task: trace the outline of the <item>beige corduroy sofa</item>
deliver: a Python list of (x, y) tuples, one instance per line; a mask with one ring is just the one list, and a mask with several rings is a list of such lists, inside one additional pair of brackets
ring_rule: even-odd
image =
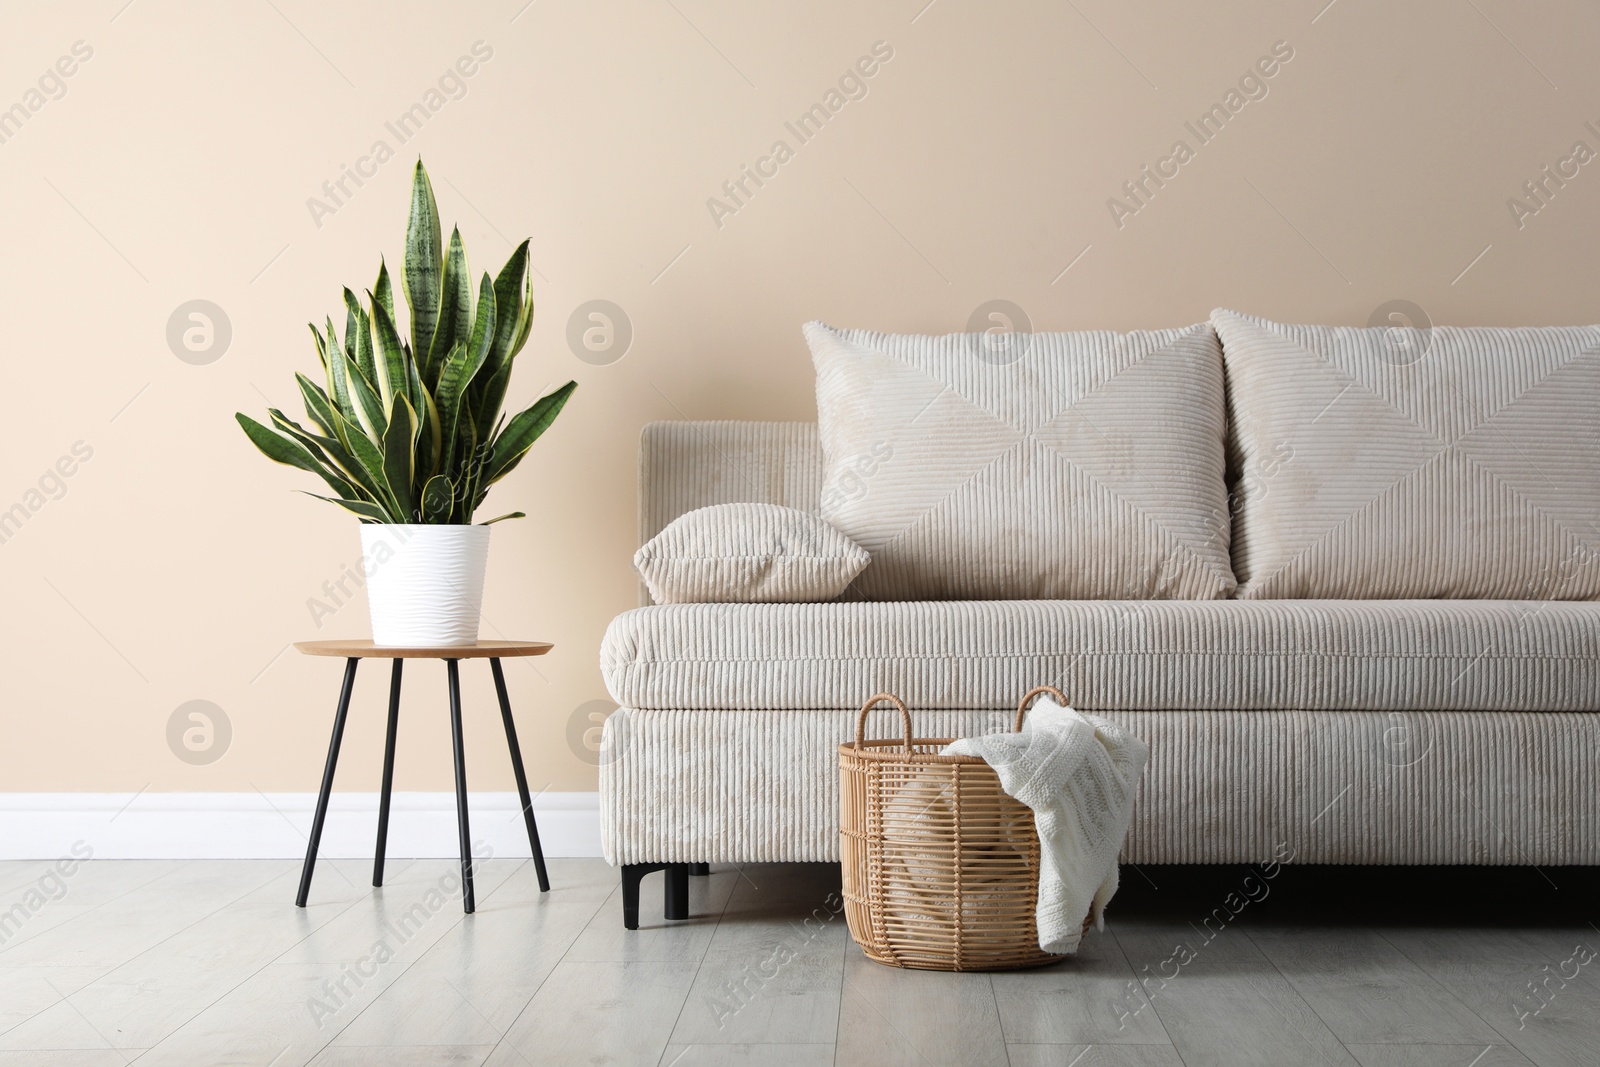
[[(1295, 862), (1385, 864), (1597, 864), (1600, 854), (1600, 602), (1556, 599), (1011, 601), (828, 602), (824, 604), (652, 604), (622, 614), (609, 626), (600, 655), (604, 679), (619, 707), (605, 726), (600, 781), (605, 856), (623, 868), (629, 924), (636, 922), (638, 876), (668, 867), (668, 916), (682, 913), (683, 866), (711, 862), (837, 860), (837, 743), (851, 735), (856, 707), (874, 691), (896, 691), (914, 710), (920, 736), (959, 736), (1002, 728), (1021, 693), (1042, 682), (1057, 685), (1079, 706), (1121, 722), (1150, 744), (1151, 756), (1123, 856), (1131, 863)], [(649, 539), (679, 515), (709, 504), (754, 501), (818, 511), (825, 463), (815, 423), (663, 422), (644, 428), (641, 452), (641, 539)]]

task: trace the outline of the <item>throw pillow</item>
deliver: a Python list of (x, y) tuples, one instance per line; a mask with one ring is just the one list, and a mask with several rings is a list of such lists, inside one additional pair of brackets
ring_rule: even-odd
[(1212, 316), (1223, 345), (1240, 472), (1234, 554), (1241, 598), (1428, 598), (1595, 599), (1600, 592), (1600, 379), (1600, 327), (1391, 329), (1289, 325), (1219, 309)]
[(1134, 333), (1089, 332), (1013, 335), (998, 349), (986, 335), (901, 336), (809, 324), (804, 328), (817, 368), (819, 431), (825, 460), (822, 516), (871, 553), (871, 561), (852, 588), (868, 599), (1203, 599), (1227, 597), (1235, 585), (1229, 562), (1224, 448), (1225, 418), (1220, 351), (1210, 324)]
[(756, 503), (732, 503), (703, 507), (680, 516), (638, 550), (633, 561), (656, 603), (725, 602), (793, 602), (826, 601), (840, 595), (868, 562), (868, 554), (818, 516), (787, 507)]

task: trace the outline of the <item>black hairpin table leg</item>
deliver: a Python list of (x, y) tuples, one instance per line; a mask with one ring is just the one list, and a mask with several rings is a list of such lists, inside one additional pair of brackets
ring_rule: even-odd
[(386, 738), (378, 819), (378, 826), (372, 882), (373, 887), (382, 887), (386, 853), (386, 841), (390, 809), (402, 676), (403, 659), (397, 658), (393, 660)]
[(472, 855), (470, 849), (470, 836), (459, 679), (459, 659), (446, 659), (451, 715), (463, 891), (463, 909), (469, 914), (475, 911)]
[(325, 765), (325, 769), (317, 803), (295, 904), (303, 909), (306, 905), (334, 778), (335, 771), (359, 659), (351, 656), (347, 662)]
[(521, 805), (540, 891), (548, 893), (550, 886), (528, 788), (527, 781), (516, 732), (501, 663), (498, 658), (491, 658), (490, 663)]

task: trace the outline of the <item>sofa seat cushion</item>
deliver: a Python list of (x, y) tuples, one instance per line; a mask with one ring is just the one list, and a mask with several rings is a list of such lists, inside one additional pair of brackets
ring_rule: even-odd
[(659, 605), (628, 611), (611, 622), (600, 650), (603, 677), (614, 700), (634, 709), (834, 709), (855, 707), (878, 690), (894, 691), (914, 709), (998, 709), (1012, 706), (1032, 685), (1058, 684), (1080, 708), (1125, 710), (1294, 709), (1600, 711), (1600, 603), (1564, 601), (978, 601)]

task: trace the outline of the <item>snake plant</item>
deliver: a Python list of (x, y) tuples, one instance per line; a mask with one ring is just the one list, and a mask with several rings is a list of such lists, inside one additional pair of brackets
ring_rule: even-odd
[[(484, 273), (474, 301), (466, 256), (458, 228), (444, 247), (432, 185), (420, 160), (416, 166), (406, 238), (402, 284), (409, 311), (409, 341), (401, 338), (389, 274), (383, 262), (365, 306), (348, 287), (344, 291), (345, 322), (342, 342), (330, 316), (322, 330), (310, 324), (326, 386), (297, 373), (296, 378), (312, 429), (301, 425), (275, 409), (269, 409), (270, 427), (238, 412), (235, 417), (252, 442), (270, 459), (319, 475), (334, 495), (309, 494), (345, 507), (366, 523), (467, 524), (493, 484), (513, 470), (560, 412), (577, 385), (569, 381), (508, 420), (500, 413), (515, 358), (528, 338), (533, 311), (527, 240), (518, 246), (495, 279)], [(516, 511), (488, 521), (524, 516)]]

